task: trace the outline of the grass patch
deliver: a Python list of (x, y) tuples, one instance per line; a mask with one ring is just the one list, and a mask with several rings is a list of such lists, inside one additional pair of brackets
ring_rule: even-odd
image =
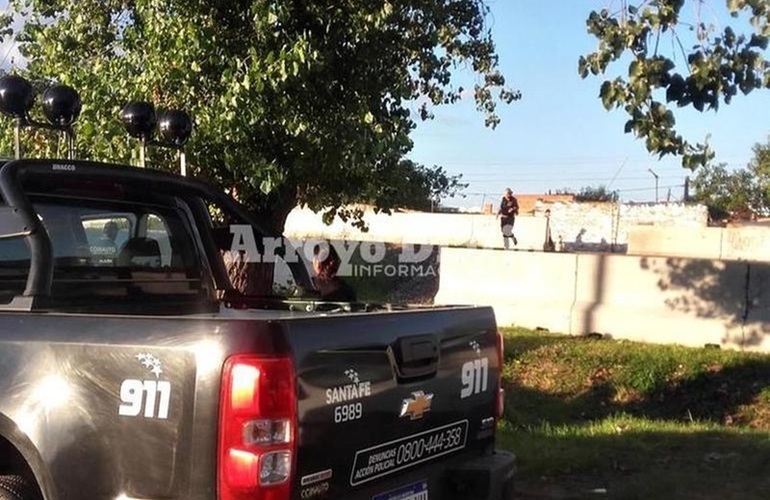
[(600, 493), (605, 498), (680, 498), (685, 499), (768, 498), (770, 479), (765, 472), (770, 462), (770, 358), (766, 355), (564, 336), (519, 329), (505, 329), (506, 360), (503, 372), (506, 395), (506, 413), (499, 432), (500, 444), (518, 454), (518, 490), (521, 498), (593, 498)]

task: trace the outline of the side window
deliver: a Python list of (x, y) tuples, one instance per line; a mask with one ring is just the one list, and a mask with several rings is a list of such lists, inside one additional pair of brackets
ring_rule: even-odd
[(27, 274), (29, 268), (30, 258), (30, 252), (23, 238), (10, 238), (6, 239), (0, 239), (0, 304), (9, 302), (13, 297), (22, 293), (25, 287)]
[(6, 239), (0, 239), (0, 267), (16, 266), (23, 263), (26, 266), (30, 258), (29, 250), (23, 238), (10, 238)]
[[(211, 217), (212, 233), (232, 285), (237, 290), (246, 295), (255, 296), (276, 296), (283, 297), (296, 295), (298, 281), (288, 262), (302, 264), (302, 256), (294, 251), (293, 247), (285, 248), (284, 239), (276, 237), (266, 237), (244, 220), (213, 203), (209, 202), (208, 209)], [(287, 258), (283, 257), (284, 253), (290, 256)]]
[(22, 293), (25, 287), (27, 274), (29, 268), (30, 256), (29, 250), (26, 244), (22, 238), (12, 238), (10, 239), (0, 239), (0, 304), (8, 303), (13, 297)]
[(164, 219), (154, 214), (149, 214), (146, 221), (147, 225), (146, 235), (148, 239), (157, 241), (159, 247), (161, 258), (161, 265), (164, 267), (172, 266), (172, 252), (171, 239), (168, 228)]

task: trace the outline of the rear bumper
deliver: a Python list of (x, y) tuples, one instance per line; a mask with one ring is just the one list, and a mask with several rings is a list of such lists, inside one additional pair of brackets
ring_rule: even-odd
[(446, 470), (441, 500), (466, 500), (471, 498), (481, 500), (509, 500), (513, 494), (513, 481), (515, 462), (515, 454), (502, 450), (497, 450), (493, 453), (481, 456), (454, 465)]
[(427, 484), (429, 500), (511, 500), (513, 493), (514, 469), (515, 459), (514, 454), (500, 449), (493, 452), (466, 453), (462, 456), (404, 471), (344, 492), (329, 490), (323, 495), (312, 495), (311, 490), (294, 492), (293, 500), (327, 500), (331, 499), (360, 500), (368, 500), (388, 498), (400, 498), (397, 492), (410, 485)]

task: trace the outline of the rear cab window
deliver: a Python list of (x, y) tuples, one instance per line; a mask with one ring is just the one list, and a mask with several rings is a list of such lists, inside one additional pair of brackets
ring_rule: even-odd
[[(129, 199), (117, 200), (41, 194), (30, 194), (30, 200), (51, 241), (54, 260), (54, 272), (51, 296), (51, 302), (75, 306), (142, 303), (145, 307), (149, 302), (212, 300), (213, 294), (212, 279), (201, 262), (198, 242), (181, 203), (170, 196), (166, 203), (133, 202)], [(30, 264), (30, 251), (24, 238), (0, 238), (0, 304), (7, 303), (23, 292)]]

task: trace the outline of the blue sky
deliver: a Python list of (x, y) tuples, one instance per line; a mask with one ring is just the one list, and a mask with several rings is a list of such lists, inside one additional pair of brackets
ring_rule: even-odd
[[(450, 174), (461, 174), (468, 185), (465, 198), (444, 200), (445, 205), (471, 207), (498, 200), (507, 185), (517, 193), (543, 193), (549, 190), (604, 185), (619, 192), (625, 201), (655, 201), (655, 180), (649, 168), (659, 175), (659, 198), (665, 201), (670, 187), (672, 201), (682, 197), (684, 180), (690, 172), (682, 168), (678, 158), (658, 159), (647, 154), (643, 142), (622, 131), (627, 116), (621, 111), (606, 112), (597, 96), (603, 80), (599, 77), (580, 78), (577, 73), (578, 57), (594, 49), (597, 43), (585, 30), (585, 20), (592, 9), (598, 10), (614, 2), (607, 0), (553, 0), (549, 1), (489, 0), (492, 13), (490, 23), (500, 58), (500, 67), (511, 86), (523, 92), (522, 100), (500, 108), (502, 122), (495, 131), (485, 127), (483, 118), (469, 101), (434, 109), (437, 118), (430, 122), (420, 122), (413, 136), (415, 147), (410, 158), (426, 165), (442, 164)], [(679, 109), (675, 111), (680, 133), (693, 142), (701, 142), (710, 133), (709, 142), (717, 153), (716, 161), (726, 162), (731, 168), (743, 168), (750, 158), (752, 144), (765, 141), (770, 130), (770, 91), (757, 91), (747, 96), (738, 95), (729, 106), (723, 105), (717, 113)], [(727, 23), (735, 25), (736, 21), (727, 17), (723, 0), (710, 0), (700, 14), (702, 19), (723, 29)], [(687, 17), (695, 19), (694, 2), (688, 2)], [(625, 71), (625, 63), (617, 68)], [(468, 73), (459, 76), (468, 79)]]

